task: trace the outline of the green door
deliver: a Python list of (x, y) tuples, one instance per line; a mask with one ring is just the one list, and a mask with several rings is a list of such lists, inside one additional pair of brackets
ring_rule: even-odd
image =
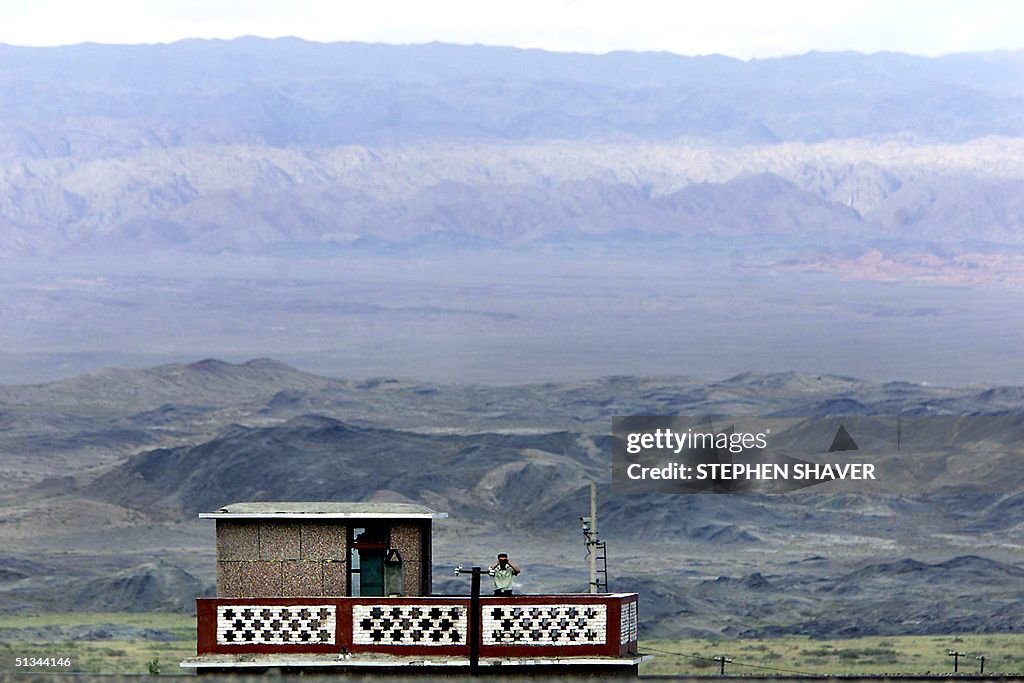
[(353, 555), (358, 554), (358, 559), (354, 563), (354, 568), (358, 568), (357, 580), (353, 580), (353, 595), (372, 597), (379, 597), (384, 596), (384, 550), (363, 548), (361, 549), (353, 549)]
[(366, 596), (384, 596), (384, 577), (383, 573), (384, 561), (384, 552), (377, 549), (360, 549), (361, 581), (361, 595)]

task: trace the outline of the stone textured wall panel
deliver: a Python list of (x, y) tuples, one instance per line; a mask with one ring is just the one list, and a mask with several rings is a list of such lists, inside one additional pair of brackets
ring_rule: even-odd
[(282, 566), (282, 596), (288, 597), (303, 596), (323, 596), (323, 562), (305, 561), (299, 561), (283, 561)]
[(311, 522), (301, 524), (301, 559), (308, 560), (333, 561), (347, 560), (347, 527), (342, 524)]
[(236, 561), (245, 560), (254, 561), (259, 559), (259, 525), (254, 523), (223, 520), (217, 520), (216, 533), (217, 559), (225, 561)]
[(301, 532), (299, 523), (274, 522), (260, 523), (259, 538), (259, 559), (272, 561), (295, 560), (300, 559), (300, 540)]
[(346, 596), (348, 592), (347, 562), (324, 562), (322, 566), (323, 576), (323, 595), (328, 596)]

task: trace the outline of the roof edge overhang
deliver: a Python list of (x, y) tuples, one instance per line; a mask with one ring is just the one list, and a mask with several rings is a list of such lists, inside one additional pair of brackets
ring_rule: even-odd
[(450, 516), (445, 512), (419, 513), (394, 513), (324, 512), (267, 512), (263, 513), (253, 512), (238, 513), (226, 512), (204, 512), (197, 515), (201, 519), (305, 519), (309, 520), (340, 519), (445, 519)]

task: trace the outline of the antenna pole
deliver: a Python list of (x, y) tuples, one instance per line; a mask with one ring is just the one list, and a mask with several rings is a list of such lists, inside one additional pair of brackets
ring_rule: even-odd
[[(590, 486), (590, 538), (596, 541), (598, 532), (597, 521), (597, 506), (596, 483), (592, 482)], [(598, 591), (597, 568), (597, 559), (596, 548), (592, 546), (589, 556), (589, 592), (595, 595)]]

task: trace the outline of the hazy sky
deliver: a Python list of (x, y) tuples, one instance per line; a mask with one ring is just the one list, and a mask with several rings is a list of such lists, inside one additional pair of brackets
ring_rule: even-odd
[(1024, 48), (1024, 2), (1013, 0), (863, 0), (852, 2), (790, 0), (673, 2), (668, 0), (520, 0), (513, 2), (489, 2), (478, 0), (225, 0), (91, 0), (0, 0), (0, 42), (22, 45), (58, 45), (89, 41), (111, 43), (168, 42), (187, 37), (230, 38), (245, 35), (272, 37), (291, 35), (317, 41), (366, 41), (395, 43), (446, 42), (509, 45), (567, 51), (664, 50), (685, 54), (721, 53), (742, 58), (775, 56), (817, 50), (897, 51), (929, 55), (966, 51)]

